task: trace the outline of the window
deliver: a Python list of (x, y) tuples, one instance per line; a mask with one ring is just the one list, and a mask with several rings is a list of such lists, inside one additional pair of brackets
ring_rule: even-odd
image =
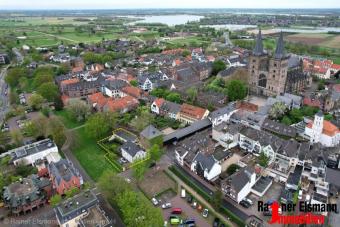
[(267, 83), (267, 80), (265, 75), (264, 74), (260, 74), (258, 82), (258, 86), (263, 87), (265, 88)]
[(273, 78), (275, 78), (275, 74), (273, 74)]

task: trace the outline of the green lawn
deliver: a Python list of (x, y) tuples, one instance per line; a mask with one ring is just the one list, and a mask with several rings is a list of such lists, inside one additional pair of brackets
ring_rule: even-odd
[(78, 147), (72, 151), (80, 163), (88, 174), (93, 180), (97, 181), (104, 171), (111, 171), (117, 173), (104, 157), (105, 153), (101, 148), (97, 145), (96, 140), (91, 138), (86, 135), (84, 128), (80, 128), (75, 131), (77, 133)]
[(81, 122), (77, 122), (71, 118), (66, 110), (63, 110), (59, 111), (54, 111), (54, 114), (59, 117), (60, 117), (66, 127), (66, 128), (70, 129), (83, 125), (83, 123)]

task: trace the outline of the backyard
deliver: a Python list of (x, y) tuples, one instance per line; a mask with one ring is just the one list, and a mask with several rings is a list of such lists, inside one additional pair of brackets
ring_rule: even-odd
[(82, 123), (84, 122), (78, 122), (73, 119), (72, 118), (67, 111), (67, 110), (63, 109), (65, 110), (58, 111), (54, 111), (54, 114), (60, 118), (64, 124), (66, 128), (70, 129), (78, 127), (84, 124)]
[(93, 180), (97, 181), (103, 172), (107, 171), (111, 171), (117, 173), (116, 169), (107, 161), (105, 157), (105, 153), (97, 144), (96, 140), (86, 135), (84, 128), (80, 128), (75, 130), (77, 137), (77, 142), (78, 146), (73, 150), (73, 153), (76, 157), (82, 166), (89, 175)]

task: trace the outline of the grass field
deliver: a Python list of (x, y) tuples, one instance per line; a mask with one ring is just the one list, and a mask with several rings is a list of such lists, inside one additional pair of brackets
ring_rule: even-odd
[[(4, 19), (0, 19), (0, 26), (7, 27), (28, 26), (44, 25), (48, 24), (53, 25), (70, 24), (77, 25), (86, 24), (89, 22), (85, 21), (76, 21), (73, 19), (77, 18), (81, 18), (79, 17), (17, 17), (19, 18)], [(85, 18), (88, 19), (95, 19), (95, 17), (90, 17), (92, 18)]]
[(104, 157), (105, 153), (97, 144), (95, 140), (87, 136), (85, 132), (84, 128), (80, 128), (75, 131), (77, 135), (77, 140), (78, 140), (77, 144), (80, 144), (73, 151), (73, 153), (87, 173), (93, 180), (97, 181), (104, 171), (110, 171), (116, 174), (116, 172), (113, 168)]
[(300, 43), (302, 43), (308, 45), (314, 45), (332, 48), (340, 48), (340, 35), (323, 34), (305, 33), (301, 33), (299, 34), (295, 34), (286, 36), (285, 38), (291, 42)]
[(74, 121), (69, 115), (67, 111), (66, 110), (63, 110), (59, 111), (55, 111), (54, 114), (59, 117), (60, 117), (64, 124), (66, 128), (71, 129), (82, 125), (84, 123)]

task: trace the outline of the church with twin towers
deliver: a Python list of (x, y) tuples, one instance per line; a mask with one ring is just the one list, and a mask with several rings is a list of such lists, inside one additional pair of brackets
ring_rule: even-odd
[(307, 87), (311, 85), (312, 80), (311, 76), (303, 72), (303, 64), (302, 60), (299, 56), (291, 54), (286, 54), (284, 46), (283, 33), (281, 32), (277, 41), (275, 51), (271, 54), (263, 48), (263, 40), (261, 30), (259, 30), (256, 39), (255, 47), (249, 57), (248, 72), (248, 84), (250, 93), (263, 96), (274, 96), (286, 93), (299, 94)]

